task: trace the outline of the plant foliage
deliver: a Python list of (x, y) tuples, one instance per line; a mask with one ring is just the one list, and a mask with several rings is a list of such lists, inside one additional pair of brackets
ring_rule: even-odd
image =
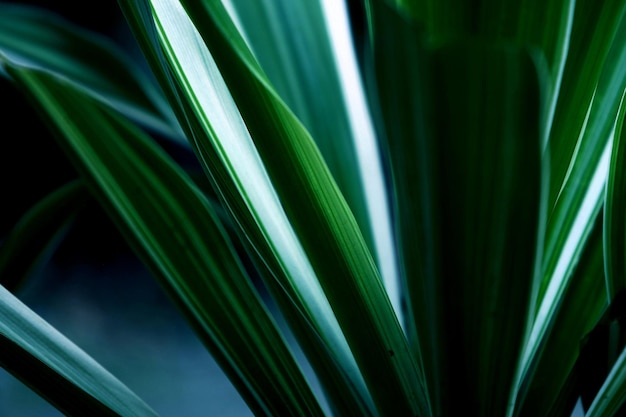
[[(119, 6), (146, 61), (131, 60), (117, 45), (44, 9), (9, 3), (0, 3), (0, 64), (4, 79), (30, 103), (78, 175), (74, 180), (36, 202), (3, 238), (0, 252), (0, 364), (67, 415), (157, 415), (117, 379), (17, 299), (20, 283), (44, 264), (87, 199), (95, 199), (178, 308), (256, 416), (568, 416), (580, 398), (588, 416), (615, 416), (626, 411), (625, 302), (626, 174), (624, 130), (626, 79), (626, 1), (542, 0), (467, 3), (421, 0), (367, 0), (346, 3), (318, 0), (119, 0)], [(253, 281), (257, 278), (269, 290), (322, 386), (324, 399), (316, 395)], [(203, 187), (166, 149), (173, 142), (196, 157), (210, 187)], [(16, 117), (8, 108), (1, 117)]]

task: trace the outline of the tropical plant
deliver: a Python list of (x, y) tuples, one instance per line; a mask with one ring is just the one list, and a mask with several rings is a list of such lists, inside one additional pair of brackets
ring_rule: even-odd
[[(0, 255), (0, 364), (65, 414), (81, 416), (157, 414), (123, 384), (12, 294), (84, 201), (93, 198), (103, 207), (213, 356), (256, 416), (568, 416), (580, 398), (588, 416), (619, 416), (626, 408), (626, 351), (624, 347), (626, 192), (623, 97), (626, 87), (626, 1), (569, 0), (466, 2), (411, 0), (371, 0), (348, 3), (310, 0), (119, 0), (119, 4), (152, 72), (150, 76), (112, 44), (39, 8), (0, 3), (0, 60), (5, 78), (28, 99), (80, 176), (36, 203), (3, 239)], [(316, 395), (253, 283), (259, 278), (281, 311), (322, 386), (324, 401)], [(211, 187), (206, 187), (165, 151), (167, 142), (183, 146), (196, 156)], [(17, 117), (8, 108), (1, 117)]]

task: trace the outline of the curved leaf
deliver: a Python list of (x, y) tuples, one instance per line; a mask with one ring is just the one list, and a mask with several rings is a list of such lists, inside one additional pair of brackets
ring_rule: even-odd
[(79, 417), (87, 415), (97, 417), (112, 416), (156, 416), (158, 415), (124, 385), (89, 356), (13, 296), (4, 287), (0, 286), (0, 365), (42, 396), (66, 415)]
[(51, 252), (58, 243), (77, 212), (81, 209), (87, 197), (87, 193), (83, 185), (79, 180), (62, 186), (41, 200), (24, 215), (11, 231), (0, 247), (0, 284), (10, 291), (15, 292), (34, 269), (43, 264)]
[(400, 314), (400, 297), (398, 293), (398, 278), (390, 224), (388, 202), (376, 140), (365, 104), (359, 75), (352, 47), (345, 8), (342, 2), (318, 0), (267, 0), (251, 2), (243, 0), (230, 0), (246, 40), (275, 91), (303, 124), (315, 141), (349, 206), (379, 267), (396, 313)]
[(507, 397), (514, 388), (514, 378), (531, 306), (533, 284), (539, 271), (543, 222), (542, 188), (547, 186), (542, 177), (540, 111), (543, 97), (542, 82), (535, 63), (527, 51), (510, 44), (460, 40), (431, 49), (418, 25), (381, 1), (370, 1), (369, 15), (373, 40), (374, 96), (380, 108), (394, 182), (396, 225), (411, 322), (408, 326), (414, 350), (423, 366), (435, 415), (504, 415), (507, 407)]
[(585, 416), (588, 417), (612, 417), (617, 415), (621, 415), (624, 411), (624, 404), (626, 400), (626, 349), (624, 349), (612, 369), (609, 375), (599, 391)]
[(211, 57), (182, 7), (172, 2), (154, 2), (154, 10), (148, 3), (140, 2), (124, 2), (125, 12), (157, 73), (162, 74), (162, 82), (173, 98), (177, 110), (208, 176), (219, 191), (225, 203), (240, 226), (253, 258), (257, 258), (257, 265), (268, 270), (266, 283), (284, 312), (309, 359), (316, 368), (317, 375), (328, 384), (327, 390), (336, 401), (336, 408), (347, 407), (353, 414), (356, 410), (373, 409), (361, 375), (312, 268), (287, 218), (246, 128)]
[(623, 121), (626, 116), (626, 103), (624, 103), (625, 91), (620, 106), (613, 140), (611, 156), (606, 188), (606, 194), (604, 208), (604, 229), (606, 285), (611, 299), (626, 289), (626, 265), (624, 258), (626, 251), (626, 149), (626, 126)]
[(108, 103), (126, 116), (170, 137), (182, 140), (177, 125), (169, 108), (157, 86), (152, 81), (136, 64), (107, 39), (89, 31), (84, 30), (43, 8), (3, 2), (0, 6), (0, 53), (21, 64), (53, 72), (84, 89), (94, 96)]
[[(577, 399), (581, 394), (581, 383), (587, 378), (577, 364), (579, 359), (584, 338), (594, 328), (608, 304), (603, 276), (604, 272), (604, 250), (602, 242), (602, 216), (598, 214), (590, 236), (579, 258), (571, 260), (576, 268), (561, 298), (562, 302), (557, 305), (550, 319), (550, 330), (542, 341), (517, 393), (515, 416), (561, 416), (571, 412)], [(597, 364), (593, 362), (592, 367), (597, 368)], [(600, 358), (594, 357), (594, 361)]]
[(224, 230), (204, 197), (179, 168), (138, 129), (70, 84), (48, 73), (7, 63), (8, 72), (37, 108), (56, 134), (63, 148), (93, 189), (94, 194), (116, 222), (148, 267), (152, 270), (256, 415), (286, 415), (319, 416), (324, 414), (277, 327), (250, 282)]
[(353, 217), (309, 134), (274, 92), (221, 4), (214, 2), (183, 2), (215, 61), (243, 117), (287, 215), (297, 234), (344, 333), (374, 400), (381, 414), (398, 415), (429, 414), (422, 385), (402, 331), (383, 286), (376, 267)]

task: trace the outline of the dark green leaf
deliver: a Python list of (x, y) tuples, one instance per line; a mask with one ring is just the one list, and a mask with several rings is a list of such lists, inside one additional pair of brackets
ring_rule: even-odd
[[(372, 258), (349, 210), (311, 138), (303, 127), (274, 92), (221, 4), (212, 3), (189, 5), (196, 7), (189, 14), (197, 22), (201, 22), (197, 27), (213, 56), (243, 117), (287, 215), (295, 230), (338, 320), (377, 405), (386, 413), (393, 415), (413, 414), (421, 408), (420, 401), (425, 404), (420, 382), (399, 324), (383, 288)], [(225, 146), (225, 138), (220, 137), (210, 146)], [(208, 144), (200, 144), (206, 149)]]
[[(175, 107), (208, 175), (242, 230), (243, 240), (250, 248), (251, 256), (265, 273), (266, 283), (282, 309), (319, 377), (328, 384), (326, 388), (336, 409), (349, 409), (350, 413), (366, 414), (361, 410), (368, 409), (371, 414), (373, 407), (362, 377), (307, 257), (287, 219), (251, 139), (211, 57), (184, 11), (172, 3), (158, 3), (153, 12), (144, 2), (124, 2), (124, 10), (157, 73), (162, 74), (165, 89), (174, 99)], [(198, 40), (190, 44), (189, 39)], [(166, 58), (163, 51), (170, 55)]]
[[(367, 113), (362, 114), (357, 103), (360, 84), (358, 72), (348, 74), (351, 54), (349, 34), (341, 32), (341, 9), (325, 10), (321, 1), (265, 0), (252, 2), (237, 0), (232, 2), (247, 42), (275, 90), (311, 134), (357, 221), (370, 248), (375, 256), (388, 289), (398, 288), (393, 251), (389, 251), (390, 237), (385, 231), (389, 224), (386, 193), (382, 186), (382, 172), (377, 156), (375, 140), (369, 127)], [(394, 307), (399, 308), (393, 293)], [(352, 88), (347, 92), (349, 81)]]
[(39, 202), (24, 215), (11, 231), (0, 247), (0, 284), (10, 291), (15, 292), (23, 283), (25, 279), (44, 264), (61, 240), (76, 214), (82, 207), (88, 195), (81, 181), (74, 181), (59, 188)]
[(80, 417), (89, 416), (100, 417), (129, 416), (158, 416), (154, 412), (124, 385), (80, 349), (22, 303), (4, 288), (0, 285), (0, 365), (46, 399), (66, 415)]
[(128, 117), (169, 136), (182, 140), (176, 123), (167, 104), (158, 88), (144, 71), (109, 40), (92, 32), (82, 29), (45, 9), (17, 4), (0, 3), (0, 53), (24, 65), (35, 68), (44, 68), (61, 76), (84, 89), (94, 96), (108, 103)]
[(410, 312), (414, 319), (409, 325), (414, 351), (423, 365), (434, 415), (505, 415), (509, 393), (514, 387), (516, 368), (525, 334), (532, 290), (541, 255), (537, 245), (543, 229), (541, 213), (541, 137), (540, 110), (542, 102), (541, 83), (536, 66), (528, 52), (514, 45), (467, 41), (430, 49), (425, 43), (419, 28), (382, 2), (371, 0), (369, 9), (373, 36), (373, 61), (376, 73), (377, 94), (387, 139), (395, 190), (397, 230)]
[(606, 275), (606, 283), (610, 299), (614, 298), (616, 294), (626, 289), (626, 264), (624, 260), (626, 253), (626, 140), (626, 125), (624, 121), (626, 114), (626, 108), (623, 95), (613, 139), (611, 157), (606, 189), (604, 212), (605, 265)]
[(224, 230), (204, 197), (178, 167), (138, 129), (70, 84), (50, 74), (7, 63), (7, 70), (49, 123), (64, 149), (91, 186), (94, 194), (109, 212), (136, 251), (157, 277), (254, 412), (260, 415), (323, 415), (319, 405), (280, 333), (245, 273)]
[[(517, 395), (515, 416), (561, 416), (571, 412), (576, 401), (581, 394), (580, 384), (588, 381), (590, 377), (584, 374), (580, 366), (575, 366), (578, 360), (585, 336), (593, 329), (608, 304), (605, 285), (603, 278), (604, 272), (602, 236), (602, 216), (598, 214), (593, 230), (581, 255), (572, 261), (576, 269), (561, 298), (562, 302), (558, 304), (551, 317), (547, 334), (533, 359), (529, 370), (525, 375)], [(597, 369), (599, 356), (591, 357), (590, 367)]]

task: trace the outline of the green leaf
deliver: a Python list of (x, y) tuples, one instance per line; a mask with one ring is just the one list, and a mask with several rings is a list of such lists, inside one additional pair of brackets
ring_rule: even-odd
[[(593, 223), (604, 202), (604, 190), (609, 166), (612, 138), (621, 98), (626, 86), (626, 21), (623, 17), (625, 9), (624, 4), (620, 4), (617, 21), (611, 16), (605, 25), (595, 26), (593, 37), (604, 37), (604, 41), (594, 40), (589, 47), (585, 38), (582, 46), (573, 41), (581, 36), (591, 10), (586, 10), (583, 6), (594, 8), (600, 4), (582, 3), (576, 13), (571, 46), (577, 52), (568, 57), (562, 88), (570, 94), (575, 91), (589, 61), (599, 60), (604, 64), (590, 73), (595, 79), (592, 97), (587, 101), (582, 97), (578, 100), (562, 94), (556, 112), (550, 139), (551, 189), (553, 189), (555, 175), (562, 169), (556, 161), (569, 154), (567, 173), (563, 172), (565, 179), (549, 214), (546, 232), (543, 266), (543, 276), (538, 295), (536, 318), (525, 349), (522, 366), (518, 375), (523, 378), (549, 331), (559, 331), (551, 326), (576, 267), (578, 261), (593, 227)], [(586, 106), (586, 119), (578, 129), (570, 130), (577, 122), (574, 113), (566, 114), (565, 107), (575, 112)], [(573, 154), (559, 143), (558, 135), (563, 135), (564, 140), (572, 140), (577, 144)], [(563, 123), (569, 133), (560, 132), (558, 124)], [(615, 10), (601, 11), (606, 16), (614, 14)]]
[[(625, 264), (623, 259), (624, 255), (626, 235), (625, 202), (624, 182), (626, 178), (624, 152), (624, 143), (626, 108), (624, 104), (625, 90), (622, 96), (613, 137), (610, 163), (606, 187), (603, 230), (604, 244), (604, 263), (606, 287), (612, 310), (623, 311), (623, 298), (626, 286)], [(616, 415), (617, 411), (622, 409), (624, 393), (626, 389), (626, 379), (624, 359), (626, 353), (622, 352), (595, 398), (590, 408), (588, 415), (599, 416), (609, 416)], [(617, 317), (620, 323), (624, 317)], [(611, 365), (614, 358), (609, 358)]]
[(376, 141), (366, 107), (349, 31), (345, 7), (341, 2), (315, 1), (267, 0), (253, 2), (236, 0), (232, 2), (236, 18), (235, 23), (239, 23), (247, 42), (272, 86), (312, 136), (356, 219), (367, 243), (375, 258), (396, 313), (400, 311), (397, 268), (392, 242), (388, 203)]
[(604, 209), (604, 228), (606, 284), (610, 299), (614, 299), (616, 295), (626, 288), (626, 266), (624, 259), (626, 248), (626, 158), (625, 154), (626, 148), (626, 126), (623, 121), (626, 116), (626, 106), (624, 102), (625, 91), (620, 106), (612, 146), (611, 157), (606, 189), (606, 193)]
[(214, 58), (246, 123), (287, 215), (307, 254), (348, 342), (379, 411), (385, 415), (408, 415), (428, 413), (427, 402), (404, 336), (383, 287), (374, 263), (355, 221), (314, 143), (306, 130), (273, 91), (263, 73), (237, 32), (224, 8), (219, 4), (207, 2), (195, 3), (183, 2)]
[[(366, 62), (370, 104), (379, 113), (374, 113), (379, 137), (383, 139), (382, 146), (392, 172), (396, 244), (399, 253), (403, 291), (408, 310), (405, 316), (405, 327), (411, 347), (425, 377), (434, 416), (441, 413), (444, 391), (441, 379), (445, 374), (438, 354), (444, 350), (438, 328), (442, 306), (439, 299), (430, 298), (436, 294), (433, 285), (439, 280), (434, 261), (436, 248), (435, 233), (430, 227), (437, 221), (430, 217), (436, 215), (432, 194), (436, 191), (431, 185), (433, 153), (431, 146), (427, 107), (428, 69), (430, 57), (421, 37), (421, 32), (383, 2), (371, 1), (368, 5), (371, 50), (365, 50), (372, 62)], [(417, 291), (421, 282), (424, 286), (421, 291), (424, 295), (423, 300), (419, 300)]]
[(0, 365), (35, 391), (68, 416), (158, 416), (155, 412), (151, 409), (123, 384), (80, 349), (22, 303), (4, 288), (0, 285)]
[(34, 271), (44, 265), (64, 235), (66, 230), (87, 199), (87, 193), (81, 181), (75, 181), (64, 185), (53, 192), (40, 201), (26, 213), (22, 217), (2, 243), (0, 247), (0, 284), (10, 291), (15, 292)]
[(204, 197), (178, 167), (140, 131), (109, 109), (66, 82), (50, 74), (6, 62), (8, 72), (37, 108), (56, 134), (65, 151), (91, 186), (94, 194), (116, 222), (140, 257), (153, 272), (256, 415), (323, 415), (319, 405), (283, 338), (245, 273), (224, 230)]
[(123, 114), (162, 134), (181, 140), (179, 129), (167, 104), (158, 88), (143, 70), (108, 39), (81, 28), (73, 24), (43, 8), (7, 3), (0, 5), (0, 53), (21, 64), (35, 68), (44, 68), (59, 75), (115, 108)]
[[(268, 270), (266, 283), (282, 309), (319, 377), (325, 381), (337, 408), (343, 408), (345, 403), (350, 413), (360, 413), (364, 409), (373, 410), (373, 405), (351, 352), (312, 268), (287, 218), (245, 126), (212, 59), (182, 8), (171, 2), (156, 2), (154, 11), (144, 2), (126, 2), (124, 11), (156, 72), (163, 75), (164, 88), (174, 99), (175, 107), (206, 171), (230, 211), (240, 226), (257, 265)], [(169, 57), (162, 55), (165, 50)], [(197, 40), (190, 44), (189, 39)]]
[[(590, 225), (591, 212), (584, 207), (599, 205), (603, 196), (595, 182), (602, 180), (600, 172), (606, 172), (610, 151), (610, 141), (623, 91), (626, 87), (626, 49), (623, 44), (626, 39), (626, 21), (623, 17), (626, 8), (623, 4), (616, 15), (614, 9), (602, 10), (603, 16), (611, 22), (600, 21), (597, 27), (604, 28), (595, 32), (594, 41), (588, 48), (579, 47), (568, 59), (564, 81), (564, 89), (569, 95), (563, 94), (558, 105), (550, 140), (551, 168), (551, 189), (550, 200), (553, 206), (549, 219), (546, 241), (546, 253), (544, 265), (544, 279), (539, 296), (540, 301), (552, 283), (567, 279), (567, 269), (561, 262), (572, 258), (571, 252), (565, 250), (576, 242), (580, 245), (584, 244), (586, 233), (574, 240), (568, 235), (571, 230), (590, 229), (582, 224)], [(575, 26), (585, 23), (590, 11), (582, 10), (576, 14)], [(581, 31), (573, 31), (580, 36)], [(590, 83), (586, 90), (582, 87)], [(586, 107), (580, 103), (590, 103)]]
[(580, 256), (572, 260), (575, 270), (561, 298), (562, 302), (557, 305), (550, 319), (550, 330), (542, 341), (518, 391), (515, 415), (524, 416), (561, 416), (571, 412), (577, 399), (580, 395), (580, 386), (584, 377), (576, 364), (579, 359), (584, 338), (595, 326), (608, 305), (604, 280), (604, 252), (602, 242), (602, 216), (598, 214), (590, 236)]
[(623, 414), (623, 406), (626, 399), (626, 349), (624, 349), (612, 369), (609, 375), (599, 391), (589, 409), (585, 415), (587, 417), (611, 417)]
[[(266, 169), (287, 216), (291, 222), (317, 276), (330, 304), (377, 405), (388, 414), (412, 414), (419, 409), (420, 383), (404, 337), (358, 227), (311, 138), (301, 124), (273, 91), (221, 4), (207, 4), (208, 9), (197, 3), (198, 8), (190, 15), (203, 23), (197, 26), (212, 53), (202, 52), (200, 63), (190, 64), (187, 60), (190, 47), (197, 48), (197, 43), (190, 44), (188, 31), (185, 44), (175, 45), (184, 29), (184, 19), (173, 26), (161, 26), (165, 47), (172, 55), (175, 72), (184, 75), (176, 91), (186, 93), (197, 106), (195, 115), (204, 123), (211, 122), (204, 139), (195, 133), (194, 140), (210, 175), (219, 175), (217, 183), (224, 185), (223, 194), (235, 202), (242, 197), (232, 196), (238, 194), (246, 199), (260, 191), (237, 183), (251, 177), (257, 179), (256, 186), (266, 187), (260, 179), (267, 178), (267, 174), (257, 177), (251, 171), (260, 162), (253, 162), (260, 156), (263, 162), (261, 173)], [(236, 115), (219, 116), (213, 112), (212, 102), (198, 86), (219, 78), (210, 70), (211, 78), (198, 77), (198, 69), (210, 64), (212, 55), (242, 114), (255, 146), (251, 146), (246, 132), (236, 127), (229, 137), (219, 133), (226, 123), (235, 123)], [(250, 207), (255, 215), (264, 215), (268, 202), (275, 199), (273, 191), (265, 189)], [(130, 19), (142, 19), (144, 27), (151, 23), (144, 15), (148, 5), (140, 4), (127, 13)], [(159, 25), (168, 25), (173, 14), (162, 12), (164, 4), (154, 2), (155, 16)], [(279, 259), (289, 260), (296, 246), (274, 246), (269, 254), (281, 253)], [(241, 164), (242, 149), (256, 154), (251, 165)], [(258, 237), (258, 226), (245, 228), (246, 234)], [(233, 143), (246, 144), (235, 152), (228, 149)], [(269, 217), (260, 224), (265, 231), (275, 232), (268, 227)], [(218, 95), (222, 100), (229, 95), (222, 89)], [(250, 214), (239, 212), (240, 218), (250, 218)], [(226, 170), (230, 176), (223, 178), (220, 174)], [(237, 211), (238, 205), (233, 203), (230, 210)], [(277, 265), (269, 255), (269, 264)], [(269, 248), (266, 242), (260, 249)], [(316, 317), (321, 317), (318, 306)], [(303, 257), (296, 254), (296, 261)]]
[[(584, 189), (584, 187), (568, 187), (567, 181), (576, 181), (577, 171), (571, 166), (579, 159), (585, 158), (597, 162), (598, 157), (597, 152), (592, 152), (593, 142), (599, 140), (593, 135), (595, 130), (607, 125), (603, 118), (614, 119), (622, 90), (613, 85), (599, 84), (600, 79), (608, 77), (603, 72), (612, 72), (619, 74), (623, 71), (610, 56), (620, 53), (616, 49), (622, 49), (623, 31), (620, 26), (626, 7), (626, 2), (619, 0), (600, 2), (589, 0), (577, 1), (574, 17), (569, 51), (563, 76), (562, 88), (558, 101), (549, 140), (551, 168), (550, 207), (557, 206), (557, 200), (564, 200), (563, 192), (569, 188)], [(592, 144), (589, 151), (585, 148), (588, 141)], [(602, 139), (606, 144), (606, 129)], [(613, 122), (608, 122), (609, 132)], [(613, 83), (619, 83), (619, 75)], [(574, 174), (573, 180), (568, 179)], [(599, 111), (599, 105), (604, 107)], [(614, 111), (608, 111), (612, 107)]]
[(345, 101), (342, 93), (339, 75), (335, 69), (334, 58), (321, 4), (317, 1), (275, 1), (265, 0), (252, 2), (236, 0), (232, 3), (246, 39), (254, 55), (276, 92), (304, 125), (313, 137), (339, 186), (347, 200), (365, 234), (369, 233), (370, 227), (365, 205), (362, 180), (359, 175), (359, 168)]
[(380, 1), (370, 1), (369, 6), (375, 75), (374, 98), (380, 108), (394, 182), (396, 229), (410, 314), (413, 319), (408, 326), (413, 349), (423, 367), (434, 415), (503, 415), (507, 407), (507, 397), (514, 387), (515, 372), (525, 333), (533, 286), (541, 258), (540, 243), (543, 229), (542, 180), (540, 111), (543, 97), (542, 82), (535, 63), (527, 51), (512, 44), (489, 43), (482, 40), (453, 42), (432, 49), (424, 40), (423, 32), (410, 20)]

